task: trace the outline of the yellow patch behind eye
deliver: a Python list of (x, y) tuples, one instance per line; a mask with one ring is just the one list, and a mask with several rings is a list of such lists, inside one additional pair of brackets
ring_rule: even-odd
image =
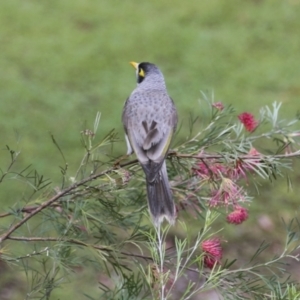
[(144, 73), (143, 69), (140, 69), (138, 75), (142, 77), (145, 77), (145, 73)]

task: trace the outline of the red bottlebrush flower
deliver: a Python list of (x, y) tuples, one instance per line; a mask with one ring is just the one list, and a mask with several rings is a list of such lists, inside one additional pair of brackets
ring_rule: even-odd
[(234, 211), (230, 213), (227, 217), (227, 222), (233, 224), (237, 225), (240, 224), (246, 220), (247, 220), (248, 216), (248, 211), (244, 207), (238, 206), (237, 206)]
[(221, 177), (220, 175), (222, 174), (226, 174), (227, 172), (227, 168), (223, 165), (212, 160), (210, 163), (205, 163), (201, 162), (196, 165), (193, 169), (194, 173), (199, 176), (202, 177), (209, 177), (214, 176), (216, 180), (217, 179)]
[(224, 106), (222, 102), (216, 102), (212, 104), (212, 106), (220, 111), (222, 111), (224, 108)]
[(209, 205), (210, 207), (214, 207), (222, 205), (228, 206), (229, 205), (236, 204), (238, 200), (243, 200), (245, 192), (244, 194), (243, 188), (239, 187), (235, 182), (228, 178), (222, 178), (222, 182), (219, 188), (220, 189), (215, 189), (211, 191), (211, 197), (209, 201)]
[(236, 164), (228, 171), (228, 175), (231, 179), (236, 180), (240, 179), (241, 178), (245, 178), (247, 181), (247, 176), (244, 169), (246, 169), (244, 163), (244, 161), (238, 160), (234, 163)]
[(202, 242), (202, 249), (205, 254), (204, 257), (204, 266), (209, 268), (211, 269), (213, 268), (215, 264), (220, 263), (220, 261), (222, 257), (222, 249), (221, 245), (220, 240), (219, 238), (213, 238)]
[(258, 122), (251, 113), (245, 112), (239, 115), (238, 116), (238, 117), (241, 122), (245, 127), (246, 130), (250, 132), (253, 132), (257, 126), (258, 124)]
[(212, 207), (216, 207), (222, 205), (229, 205), (230, 199), (231, 201), (230, 193), (226, 192), (228, 191), (223, 191), (221, 188), (218, 190), (213, 190), (211, 193), (211, 197), (209, 201), (209, 206)]

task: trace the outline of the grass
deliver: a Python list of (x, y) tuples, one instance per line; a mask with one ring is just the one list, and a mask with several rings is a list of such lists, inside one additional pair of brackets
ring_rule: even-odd
[[(282, 115), (291, 119), (299, 109), (300, 47), (299, 29), (300, 25), (300, 0), (254, 0), (250, 1), (192, 0), (188, 2), (180, 1), (108, 1), (60, 0), (45, 1), (31, 0), (22, 1), (12, 0), (2, 0), (0, 6), (0, 71), (1, 151), (7, 145), (21, 152), (18, 168), (24, 167), (30, 164), (56, 184), (60, 182), (60, 166), (64, 162), (53, 144), (49, 133), (54, 135), (68, 162), (70, 174), (75, 172), (83, 155), (80, 139), (80, 131), (92, 127), (97, 111), (102, 113), (98, 136), (99, 140), (113, 127), (119, 133), (120, 141), (115, 148), (116, 155), (126, 151), (120, 119), (123, 103), (135, 86), (135, 74), (128, 64), (130, 60), (155, 62), (163, 71), (170, 94), (175, 100), (183, 127), (180, 136), (184, 138), (190, 112), (198, 114), (205, 123), (205, 116), (198, 103), (202, 91), (214, 91), (216, 100), (220, 100), (227, 105), (232, 103), (238, 112), (249, 111), (256, 114), (261, 106), (269, 105), (274, 101), (283, 102)], [(292, 216), (299, 211), (296, 194), (300, 191), (296, 186), (294, 194), (287, 194), (285, 184), (282, 180), (272, 185), (266, 185), (251, 207), (251, 211), (268, 214), (276, 225), (280, 222), (282, 202), (287, 216)], [(7, 207), (16, 200), (21, 200), (24, 188), (21, 184), (15, 185), (5, 182), (0, 191), (3, 207)], [(8, 163), (8, 156), (4, 149), (0, 158), (0, 165), (3, 170)], [(72, 291), (56, 291), (56, 297), (72, 297)], [(256, 226), (256, 215), (252, 215), (251, 225)], [(269, 206), (268, 211), (261, 211), (265, 205)], [(256, 240), (263, 239), (264, 232)]]

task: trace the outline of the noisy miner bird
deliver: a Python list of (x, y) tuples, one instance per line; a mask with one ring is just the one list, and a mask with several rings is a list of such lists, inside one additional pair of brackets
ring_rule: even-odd
[(147, 62), (137, 63), (132, 61), (131, 64), (136, 70), (137, 86), (126, 101), (123, 111), (122, 119), (126, 135), (127, 150), (127, 155), (135, 153), (145, 173), (149, 208), (155, 225), (157, 226), (166, 218), (169, 223), (173, 224), (175, 220), (175, 207), (168, 178), (165, 159), (178, 121), (177, 111), (175, 106), (167, 91), (163, 75), (159, 68), (154, 64)]

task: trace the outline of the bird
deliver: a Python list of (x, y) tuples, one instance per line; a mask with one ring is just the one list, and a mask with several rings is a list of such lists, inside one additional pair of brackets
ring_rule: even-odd
[(136, 70), (136, 75), (137, 85), (125, 102), (122, 115), (122, 122), (124, 127), (127, 150), (127, 155), (135, 153), (140, 164), (145, 174), (149, 210), (155, 226), (159, 226), (165, 218), (171, 224), (175, 224), (176, 215), (176, 211), (168, 177), (166, 165), (166, 158), (178, 121), (178, 114), (174, 102), (168, 94), (163, 74), (155, 64), (148, 62), (129, 62)]

